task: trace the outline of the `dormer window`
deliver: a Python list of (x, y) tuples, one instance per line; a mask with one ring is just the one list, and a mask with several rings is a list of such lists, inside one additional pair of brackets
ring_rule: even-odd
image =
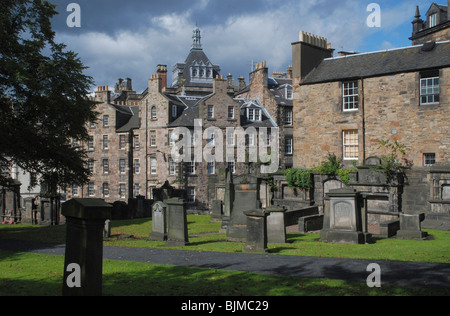
[(248, 108), (247, 111), (247, 117), (249, 121), (260, 121), (262, 120), (261, 115), (261, 111), (260, 109), (252, 108)]
[(285, 90), (285, 95), (286, 99), (291, 100), (293, 99), (293, 92), (292, 87), (286, 87)]
[(430, 28), (434, 27), (438, 24), (437, 22), (438, 14), (436, 13), (432, 14), (431, 14), (428, 19), (429, 19), (429, 26)]
[(172, 105), (172, 117), (175, 118), (177, 117), (177, 107), (176, 105)]

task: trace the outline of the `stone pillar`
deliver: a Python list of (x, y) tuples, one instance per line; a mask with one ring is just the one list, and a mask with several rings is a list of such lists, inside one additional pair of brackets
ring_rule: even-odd
[[(67, 227), (63, 287), (62, 292), (63, 296), (102, 296), (102, 291), (103, 238), (103, 232), (106, 219), (111, 217), (112, 206), (99, 199), (72, 199), (63, 204), (62, 213), (66, 218)], [(75, 285), (68, 280), (80, 279), (79, 285)], [(72, 266), (79, 267), (79, 270), (71, 270)]]
[(287, 242), (286, 237), (286, 233), (285, 214), (286, 210), (284, 207), (278, 208), (275, 207), (271, 208), (267, 208), (266, 213), (268, 214), (267, 221), (267, 233), (268, 243), (276, 243), (283, 244)]
[(267, 249), (267, 213), (261, 209), (256, 210), (248, 211), (244, 212), (247, 217), (247, 233), (246, 244), (242, 250), (243, 252), (248, 253), (266, 253)]
[(167, 222), (168, 226), (167, 239), (166, 245), (170, 247), (174, 247), (185, 246), (189, 244), (187, 223), (187, 219), (186, 204), (184, 199), (173, 198), (165, 201), (165, 203), (167, 206)]

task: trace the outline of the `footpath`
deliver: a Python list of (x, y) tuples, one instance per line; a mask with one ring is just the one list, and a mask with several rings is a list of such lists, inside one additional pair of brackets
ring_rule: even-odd
[[(103, 251), (103, 258), (112, 260), (141, 262), (210, 269), (217, 269), (233, 271), (244, 271), (307, 278), (321, 278), (361, 282), (365, 283), (372, 271), (368, 266), (373, 263), (378, 264), (381, 270), (381, 283), (399, 286), (412, 286), (442, 288), (450, 289), (450, 264), (440, 263), (435, 263), (350, 259), (315, 257), (308, 257), (262, 254), (230, 253), (202, 252), (178, 250), (141, 248), (114, 247), (104, 246)], [(65, 255), (65, 245), (45, 244), (41, 243), (10, 240), (0, 240), (0, 250), (5, 250), (17, 252), (29, 252), (42, 254)]]

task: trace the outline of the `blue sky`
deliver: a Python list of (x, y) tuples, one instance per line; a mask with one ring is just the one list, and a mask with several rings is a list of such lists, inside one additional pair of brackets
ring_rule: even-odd
[[(204, 50), (213, 63), (221, 66), (223, 76), (231, 73), (235, 79), (241, 75), (248, 77), (252, 62), (266, 61), (270, 74), (274, 71), (285, 71), (291, 63), (291, 43), (298, 41), (299, 30), (326, 37), (336, 51), (347, 50), (364, 52), (409, 46), (415, 9), (418, 4), (423, 18), (433, 1), (423, 0), (371, 0), (367, 1), (347, 0), (169, 0), (160, 1), (127, 0), (50, 0), (58, 5), (57, 9), (60, 14), (52, 20), (57, 41), (65, 43), (69, 49), (77, 52), (85, 65), (90, 68), (85, 72), (94, 78), (96, 84), (113, 86), (119, 77), (133, 78), (133, 88), (140, 93), (146, 88), (148, 78), (155, 73), (157, 64), (166, 64), (170, 71), (175, 63), (184, 61), (189, 52), (192, 41), (192, 31), (197, 23), (202, 31), (202, 42)], [(79, 3), (81, 10), (81, 28), (69, 28), (65, 22), (69, 14), (66, 10), (68, 3)], [(369, 14), (367, 7), (372, 2), (381, 6), (381, 28), (368, 28), (366, 21)], [(447, 0), (437, 0), (438, 4), (447, 5)]]

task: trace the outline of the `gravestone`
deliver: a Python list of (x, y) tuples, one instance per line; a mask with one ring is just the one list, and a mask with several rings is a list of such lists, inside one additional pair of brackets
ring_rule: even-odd
[(222, 217), (223, 203), (221, 200), (213, 200), (212, 203), (211, 222), (218, 222), (222, 221)]
[(442, 188), (442, 200), (448, 200), (446, 201), (450, 200), (450, 185), (444, 185)]
[(244, 242), (247, 237), (247, 233), (246, 229), (247, 223), (247, 217), (243, 212), (250, 210), (259, 209), (261, 208), (261, 204), (259, 200), (259, 190), (260, 180), (258, 177), (248, 174), (243, 175), (235, 178), (233, 187), (234, 195), (233, 207), (232, 207), (230, 223), (227, 228), (227, 241), (231, 241)]
[(246, 240), (246, 244), (243, 248), (242, 251), (246, 253), (265, 253), (267, 250), (267, 213), (261, 209), (257, 209), (259, 210), (245, 211), (244, 213), (247, 219), (246, 232), (247, 233)]
[[(112, 206), (100, 199), (73, 199), (66, 202), (62, 205), (62, 213), (66, 218), (66, 241), (64, 271), (63, 288), (62, 292), (63, 296), (102, 296), (102, 275), (103, 253), (103, 232), (106, 219), (111, 219)], [(75, 264), (80, 268), (80, 274), (74, 278), (80, 278), (80, 287), (74, 286), (68, 283), (73, 271), (69, 268)]]
[(166, 204), (160, 201), (153, 203), (152, 210), (152, 231), (149, 236), (149, 239), (153, 241), (167, 241), (167, 214), (166, 216), (167, 209)]
[(286, 243), (286, 230), (285, 215), (286, 209), (283, 207), (273, 207), (265, 209), (267, 214), (268, 214), (267, 219), (267, 235), (268, 243), (277, 243), (282, 244)]
[(189, 244), (188, 232), (187, 223), (187, 219), (186, 204), (184, 199), (177, 198), (173, 198), (166, 201), (167, 209), (167, 240), (166, 245), (170, 247), (174, 247), (185, 246)]
[(400, 229), (397, 233), (397, 239), (405, 239), (409, 240), (422, 239), (427, 237), (427, 233), (421, 230), (421, 224), (425, 219), (425, 213), (419, 214), (405, 214), (401, 213), (400, 216)]
[(226, 176), (225, 185), (225, 190), (223, 204), (222, 229), (226, 231), (229, 225), (231, 218), (231, 214), (233, 205), (234, 197), (234, 193), (233, 176), (231, 172), (227, 172)]
[(111, 220), (107, 219), (105, 222), (103, 233), (103, 237), (106, 238), (110, 238), (111, 236)]
[(326, 212), (325, 217), (328, 218), (327, 225), (321, 231), (321, 240), (322, 240), (332, 243), (361, 244), (365, 243), (365, 236), (362, 230), (361, 203), (360, 193), (350, 188), (342, 188), (344, 189), (332, 190), (327, 195), (327, 199), (329, 199), (329, 207), (324, 211)]

